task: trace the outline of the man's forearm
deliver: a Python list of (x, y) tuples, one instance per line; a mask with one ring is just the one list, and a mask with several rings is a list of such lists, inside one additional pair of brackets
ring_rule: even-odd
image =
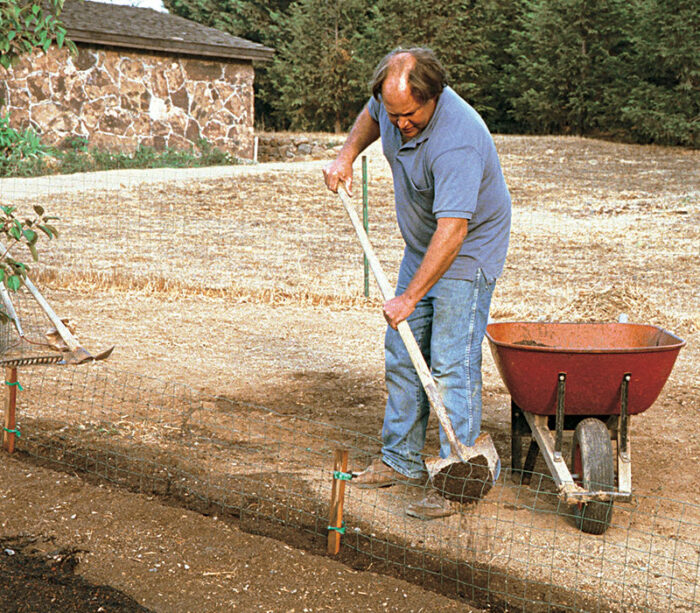
[(467, 233), (467, 220), (454, 218), (445, 218), (444, 220), (440, 220), (421, 264), (404, 293), (410, 302), (417, 303), (444, 274), (452, 264), (458, 255)]
[(366, 105), (356, 119), (344, 144), (338, 156), (351, 163), (359, 156), (362, 151), (379, 138), (380, 134), (379, 124), (371, 117)]
[(324, 167), (323, 172), (326, 185), (332, 192), (337, 192), (340, 184), (344, 184), (346, 190), (350, 193), (352, 188), (353, 163), (360, 153), (380, 136), (379, 124), (373, 120), (366, 105), (356, 119), (346, 140), (340, 152), (334, 161)]
[(454, 262), (467, 235), (468, 223), (467, 219), (449, 218), (441, 218), (438, 222), (438, 227), (434, 233), (422, 262), (405, 291), (401, 294), (386, 302), (383, 308), (384, 316), (389, 325), (394, 329), (413, 312), (417, 303), (444, 274)]

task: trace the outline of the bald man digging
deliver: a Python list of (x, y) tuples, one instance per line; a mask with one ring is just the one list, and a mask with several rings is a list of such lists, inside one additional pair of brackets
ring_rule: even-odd
[[(385, 340), (385, 362), (388, 397), (384, 419), (381, 456), (353, 478), (353, 485), (363, 488), (387, 487), (396, 483), (424, 483), (425, 474), (422, 456), (430, 407), (419, 379), (396, 328), (400, 322), (407, 320), (435, 379), (459, 441), (471, 447), (481, 431), (481, 351), (494, 285), (503, 269), (510, 235), (511, 201), (491, 134), (478, 113), (448, 86), (444, 68), (429, 48), (395, 49), (381, 60), (373, 76), (371, 99), (357, 118), (338, 157), (323, 170), (326, 186), (336, 193), (341, 182), (351, 190), (353, 160), (380, 136), (383, 150), (392, 170), (397, 220), (405, 245), (395, 296), (382, 306), (387, 325)], [(407, 507), (407, 514), (423, 519), (441, 518), (454, 513), (454, 505), (431, 489), (424, 499)], [(449, 456), (451, 446), (440, 428), (441, 457)]]

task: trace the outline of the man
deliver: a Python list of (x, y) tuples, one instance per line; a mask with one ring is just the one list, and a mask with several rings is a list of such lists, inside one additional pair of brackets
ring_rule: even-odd
[[(432, 51), (424, 48), (391, 51), (376, 67), (372, 85), (372, 97), (358, 116), (337, 158), (324, 169), (325, 184), (336, 193), (341, 183), (351, 190), (353, 160), (379, 137), (392, 171), (398, 224), (405, 243), (395, 297), (383, 304), (383, 313), (388, 325), (385, 338), (386, 381), (388, 394), (382, 434), (383, 444), (381, 455), (353, 479), (355, 486), (369, 488), (388, 486), (398, 482), (420, 483), (423, 472), (422, 452), (430, 407), (396, 326), (407, 320), (432, 372), (456, 434), (465, 445), (472, 446), (481, 430), (481, 349), (494, 285), (503, 268), (510, 234), (511, 202), (493, 140), (481, 116), (446, 84), (446, 73)], [(425, 499), (408, 507), (408, 514), (426, 519), (452, 514), (449, 502), (431, 490)], [(449, 456), (450, 445), (441, 429), (441, 457)]]

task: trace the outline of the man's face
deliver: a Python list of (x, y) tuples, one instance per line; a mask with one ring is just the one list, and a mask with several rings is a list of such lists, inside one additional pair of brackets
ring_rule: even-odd
[(435, 110), (437, 99), (433, 98), (422, 104), (415, 99), (408, 88), (393, 87), (391, 83), (385, 83), (382, 92), (382, 101), (391, 123), (399, 129), (403, 143), (419, 135), (429, 122)]

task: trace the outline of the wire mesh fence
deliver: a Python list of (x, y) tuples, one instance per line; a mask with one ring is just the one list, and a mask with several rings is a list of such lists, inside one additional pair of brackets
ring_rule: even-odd
[[(40, 249), (41, 266), (29, 272), (42, 283), (70, 296), (126, 290), (153, 295), (213, 295), (261, 305), (378, 306), (362, 297), (363, 269), (360, 254), (341, 208), (329, 208), (318, 165), (307, 172), (301, 164), (293, 171), (273, 171), (269, 166), (190, 171), (181, 169), (0, 181), (0, 200), (25, 208), (37, 203), (60, 216), (61, 238)], [(20, 365), (17, 415), (21, 436), (14, 440), (22, 457), (101, 482), (160, 497), (195, 510), (228, 518), (252, 533), (269, 535), (317, 553), (325, 550), (335, 449), (348, 449), (352, 466), (363, 466), (376, 456), (382, 441), (363, 432), (216, 393), (214, 382), (202, 389), (100, 363), (73, 367)], [(533, 471), (528, 486), (515, 481), (505, 466), (497, 483), (483, 500), (456, 506), (454, 515), (431, 523), (406, 516), (406, 506), (424, 497), (427, 486), (402, 485), (373, 491), (347, 486), (340, 559), (355, 566), (394, 575), (490, 610), (553, 611), (699, 611), (700, 509), (692, 495), (686, 500), (636, 492), (630, 502), (615, 503), (609, 529), (597, 537), (576, 528), (576, 509), (563, 503), (552, 477)], [(493, 312), (496, 318), (584, 320), (614, 318), (623, 310), (634, 320), (666, 325), (685, 336), (697, 333), (697, 193), (686, 187), (687, 177), (697, 173), (692, 157), (658, 152), (657, 160), (616, 159), (577, 140), (559, 140), (556, 160), (545, 141), (511, 139), (503, 157), (515, 204), (511, 253)], [(0, 326), (0, 350), (4, 359), (46, 356), (48, 319), (24, 289), (12, 297), (24, 335), (10, 325)], [(390, 179), (371, 183), (370, 230), (380, 260), (395, 272), (403, 246), (394, 221)], [(692, 359), (676, 365), (679, 406), (691, 405), (698, 396), (696, 363)], [(190, 351), (181, 361), (207, 361), (195, 338), (181, 340)], [(605, 172), (619, 187), (611, 197), (598, 187)], [(577, 289), (601, 283), (607, 289), (577, 296)], [(688, 464), (691, 487), (698, 469)], [(566, 177), (557, 170), (566, 157)]]
[[(17, 448), (29, 460), (131, 490), (162, 497), (188, 508), (233, 520), (245, 530), (274, 537), (320, 553), (325, 547), (333, 473), (333, 451), (347, 448), (353, 465), (365, 464), (382, 443), (378, 440), (351, 430), (277, 412), (264, 406), (241, 403), (197, 392), (190, 388), (96, 364), (85, 367), (32, 366), (22, 369), (18, 411), (21, 433)], [(695, 611), (700, 604), (698, 590), (700, 574), (700, 507), (691, 503), (638, 495), (630, 503), (616, 503), (610, 527), (602, 537), (585, 534), (576, 528), (573, 509), (562, 503), (551, 477), (533, 472), (529, 486), (516, 484), (507, 468), (484, 499), (455, 506), (456, 514), (439, 521), (425, 522), (406, 516), (405, 507), (425, 494), (426, 487), (404, 484), (382, 490), (346, 489), (344, 529), (340, 559), (399, 577), (471, 603), (496, 610), (555, 611)]]

